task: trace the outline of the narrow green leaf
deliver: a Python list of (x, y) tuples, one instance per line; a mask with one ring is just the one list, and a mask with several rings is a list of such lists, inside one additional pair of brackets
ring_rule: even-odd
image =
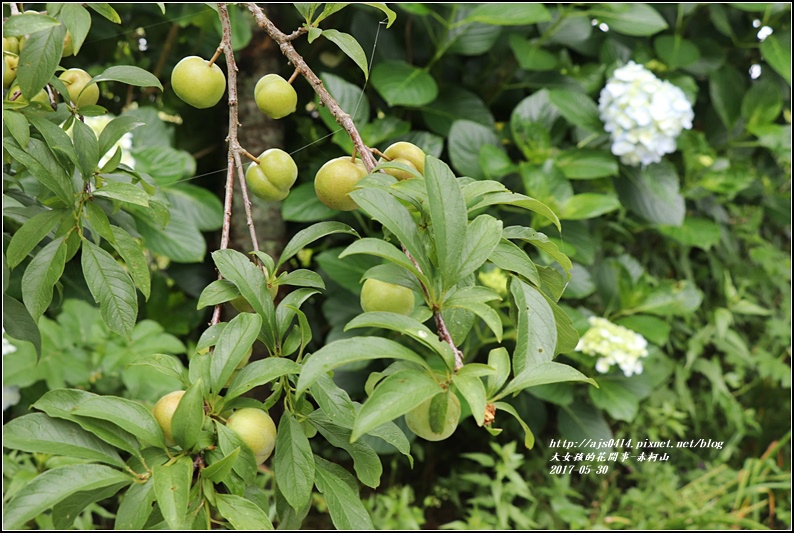
[(551, 21), (551, 15), (543, 4), (527, 3), (489, 3), (477, 5), (464, 20), (464, 22), (475, 22), (485, 24), (507, 26), (534, 24), (540, 22)]
[(3, 446), (12, 449), (22, 450), (31, 453), (41, 453), (81, 458), (101, 462), (120, 467), (124, 467), (124, 462), (113, 447), (82, 429), (76, 424), (65, 420), (53, 419), (42, 413), (33, 413), (13, 419), (3, 426)]
[(300, 394), (313, 384), (318, 376), (346, 364), (376, 359), (390, 358), (412, 362), (429, 370), (429, 366), (424, 359), (411, 350), (393, 341), (379, 337), (358, 337), (347, 339), (337, 340), (326, 345), (306, 359), (295, 390)]
[(209, 389), (213, 392), (219, 392), (226, 384), (234, 371), (241, 362), (255, 341), (262, 326), (262, 320), (259, 315), (251, 313), (240, 313), (229, 322), (221, 334), (215, 347), (210, 368), (211, 381)]
[(257, 472), (255, 459), (253, 453), (250, 448), (237, 433), (221, 422), (216, 420), (215, 425), (218, 436), (218, 443), (221, 453), (227, 456), (233, 453), (235, 449), (239, 449), (237, 459), (234, 463), (232, 468), (233, 472), (237, 474), (244, 484), (252, 484)]
[(466, 240), (467, 214), (466, 208), (458, 182), (451, 170), (444, 162), (431, 156), (427, 156), (425, 163), (425, 181), (428, 197), (428, 205), (436, 248), (443, 290), (455, 285), (459, 279), (459, 270), (463, 246)]
[(111, 228), (109, 220), (103, 209), (93, 202), (88, 202), (84, 204), (84, 211), (85, 219), (88, 223), (89, 227), (93, 234), (93, 238), (98, 242), (100, 237), (113, 245), (115, 238)]
[(151, 478), (144, 483), (133, 483), (121, 499), (116, 515), (114, 529), (121, 531), (127, 530), (128, 531), (143, 530), (146, 523), (153, 510), (153, 504), (156, 498), (154, 491), (154, 483)]
[(91, 26), (91, 17), (89, 12), (80, 4), (64, 3), (57, 16), (64, 24), (72, 37), (72, 44), (74, 55), (78, 54), (87, 36)]
[(340, 259), (356, 254), (366, 254), (371, 255), (385, 259), (407, 270), (415, 275), (418, 279), (427, 284), (429, 281), (425, 275), (411, 262), (407, 255), (392, 244), (381, 239), (369, 238), (363, 238), (354, 242), (346, 248), (339, 256)]
[(284, 247), (276, 267), (279, 268), (300, 251), (313, 242), (321, 238), (332, 234), (341, 233), (350, 234), (358, 237), (358, 233), (354, 229), (347, 225), (336, 221), (328, 221), (315, 224), (296, 233)]
[(72, 413), (76, 415), (105, 420), (110, 422), (138, 437), (143, 442), (150, 445), (161, 447), (165, 446), (164, 436), (160, 427), (149, 410), (139, 403), (123, 398), (111, 396), (94, 396), (79, 403)]
[(175, 530), (188, 530), (191, 518), (188, 514), (188, 509), (193, 468), (193, 459), (188, 456), (182, 456), (174, 462), (163, 465), (156, 465), (152, 467), (152, 478), (154, 485), (154, 490), (159, 508), (170, 529)]
[(559, 217), (564, 220), (580, 220), (594, 218), (621, 208), (621, 203), (618, 198), (610, 194), (583, 193), (575, 195), (567, 200), (563, 205)]
[(145, 125), (138, 117), (131, 115), (123, 115), (115, 118), (108, 123), (103, 129), (99, 137), (99, 151), (100, 155), (104, 155), (126, 134), (138, 127)]
[(454, 384), (466, 400), (471, 410), (473, 416), (478, 426), (482, 426), (484, 422), (486, 410), (486, 389), (481, 379), (476, 376), (456, 375), (453, 379)]
[(660, 13), (648, 4), (640, 3), (611, 3), (609, 4), (600, 4), (595, 8), (590, 10), (590, 14), (600, 22), (606, 23), (612, 31), (631, 36), (650, 36), (666, 29), (668, 25)]
[(501, 221), (489, 215), (480, 215), (468, 224), (463, 245), (456, 282), (464, 278), (479, 269), (492, 254), (501, 241), (503, 228)]
[(20, 54), (17, 72), (17, 79), (23, 95), (29, 102), (43, 89), (57, 69), (62, 53), (66, 28), (59, 24), (29, 35), (24, 47)]
[(488, 259), (490, 261), (501, 269), (516, 273), (522, 276), (535, 285), (540, 285), (540, 280), (537, 268), (534, 263), (522, 249), (510, 241), (503, 238), (491, 254)]
[(159, 88), (162, 92), (163, 88), (160, 82), (154, 75), (139, 67), (127, 65), (117, 65), (109, 67), (101, 74), (93, 78), (90, 83), (96, 83), (102, 81), (118, 81), (130, 85), (142, 87), (154, 87)]
[(3, 35), (6, 37), (18, 37), (36, 33), (60, 25), (59, 21), (47, 15), (35, 13), (20, 13), (20, 14), (8, 17), (3, 24)]
[(487, 395), (490, 400), (502, 387), (506, 382), (509, 377), (510, 371), (510, 359), (508, 351), (501, 347), (490, 350), (488, 357), (488, 366), (493, 368), (497, 371), (486, 378), (487, 391)]
[(100, 157), (99, 146), (94, 130), (80, 120), (75, 120), (72, 128), (75, 149), (77, 153), (78, 162), (78, 166), (85, 180), (91, 177), (97, 168)]
[(529, 387), (554, 383), (574, 381), (580, 381), (590, 383), (591, 385), (598, 386), (596, 382), (569, 365), (552, 362), (542, 363), (528, 366), (520, 373), (513, 378), (506, 386), (494, 399), (500, 399), (511, 394), (517, 393)]
[(790, 30), (768, 36), (760, 45), (760, 49), (763, 57), (766, 62), (791, 85), (791, 37)]
[(240, 296), (240, 292), (232, 282), (224, 279), (212, 281), (201, 293), (197, 304), (196, 309), (201, 309), (210, 306), (214, 306), (234, 299)]
[(354, 463), (354, 469), (360, 481), (371, 488), (376, 488), (380, 485), (380, 481), (383, 469), (380, 459), (371, 446), (361, 441), (350, 443), (351, 430), (337, 425), (319, 409), (310, 415), (309, 420), (330, 444), (338, 448), (344, 449), (351, 457)]
[(117, 24), (121, 24), (121, 19), (118, 14), (109, 4), (105, 3), (87, 3), (86, 5), (110, 21)]
[(6, 151), (18, 162), (26, 167), (30, 172), (41, 184), (52, 192), (67, 206), (73, 205), (73, 187), (70, 180), (45, 143), (35, 138), (30, 138), (26, 151), (22, 150), (12, 139), (4, 138), (3, 145)]
[(3, 530), (21, 529), (25, 524), (45, 511), (76, 492), (92, 490), (122, 483), (132, 483), (132, 477), (108, 466), (93, 464), (79, 464), (53, 468), (37, 476), (18, 492), (11, 501), (4, 505), (3, 516)]
[(12, 269), (20, 264), (28, 255), (56, 226), (69, 212), (66, 210), (47, 210), (36, 215), (23, 224), (12, 237), (6, 251), (6, 257), (8, 265)]
[(26, 307), (20, 302), (14, 298), (4, 293), (3, 296), (3, 326), (8, 336), (16, 340), (31, 342), (36, 350), (37, 358), (41, 356), (41, 335), (37, 323), (34, 321)]
[(148, 366), (164, 375), (178, 379), (187, 385), (187, 372), (183, 364), (176, 356), (165, 354), (152, 354), (140, 358), (129, 364), (129, 366)]
[(366, 54), (356, 39), (351, 35), (331, 29), (324, 29), (322, 35), (335, 44), (349, 57), (350, 57), (363, 72), (367, 80), (369, 76), (369, 72)]
[(557, 340), (557, 331), (553, 311), (540, 291), (534, 287), (515, 279), (510, 283), (510, 290), (515, 303), (516, 315), (514, 319), (516, 326), (516, 346), (513, 356), (513, 369), (516, 374), (520, 374), (527, 368), (551, 361), (554, 357)]
[(89, 506), (97, 502), (108, 499), (115, 495), (118, 491), (130, 484), (129, 480), (105, 487), (88, 491), (81, 491), (71, 495), (55, 505), (52, 511), (53, 525), (54, 529), (63, 531), (71, 529), (75, 519)]
[(218, 511), (223, 517), (227, 519), (236, 530), (270, 530), (274, 529), (273, 525), (270, 521), (268, 515), (253, 502), (243, 497), (231, 494), (216, 494), (216, 499)]
[(117, 226), (111, 226), (112, 234), (114, 238), (112, 245), (124, 261), (131, 276), (134, 283), (148, 301), (151, 289), (151, 276), (148, 262), (141, 246), (139, 242), (123, 229)]
[(316, 478), (315, 482), (318, 489), (325, 497), (333, 524), (337, 529), (344, 530), (370, 531), (375, 529), (373, 522), (360, 500), (353, 476), (342, 467), (314, 455), (316, 470)]
[(529, 427), (523, 420), (517, 412), (511, 405), (504, 402), (496, 402), (494, 405), (497, 409), (509, 413), (514, 417), (525, 432), (525, 437), (524, 444), (527, 449), (533, 449), (535, 440), (533, 433)]
[(145, 207), (149, 207), (149, 195), (141, 188), (133, 184), (120, 182), (107, 182), (92, 193), (92, 195), (120, 201)]
[(23, 275), (21, 284), (24, 303), (34, 321), (38, 321), (39, 317), (44, 313), (51, 303), (53, 294), (53, 287), (58, 281), (63, 273), (67, 252), (65, 235), (52, 241), (39, 252), (28, 265)]
[(315, 481), (315, 466), (311, 446), (300, 424), (289, 412), (285, 412), (280, 419), (277, 434), (276, 441), (274, 465), (276, 481), (282, 494), (290, 505), (297, 510), (302, 508), (311, 497), (312, 487)]
[(227, 401), (237, 397), (254, 388), (271, 382), (282, 376), (287, 375), (297, 374), (301, 372), (302, 367), (290, 359), (276, 358), (268, 358), (262, 360), (256, 361), (247, 365), (236, 374), (229, 385), (224, 397)]
[(11, 135), (23, 149), (27, 146), (30, 136), (30, 130), (28, 121), (22, 113), (10, 110), (3, 110), (3, 124), (7, 127), (9, 132)]
[(352, 431), (351, 440), (354, 441), (371, 430), (410, 411), (431, 397), (444, 391), (440, 384), (424, 370), (404, 370), (392, 374), (379, 383), (362, 407), (358, 414)]
[(397, 17), (396, 13), (392, 10), (384, 3), (371, 3), (363, 2), (360, 4), (370, 6), (381, 10), (387, 17), (387, 23), (386, 28), (390, 27), (396, 19)]
[(198, 441), (204, 420), (204, 406), (203, 395), (204, 389), (202, 380), (197, 380), (189, 386), (180, 400), (173, 415), (171, 426), (174, 441), (184, 450), (192, 450), (196, 445)]
[(133, 282), (129, 275), (109, 253), (87, 240), (83, 240), (81, 261), (84, 276), (89, 289), (96, 302), (100, 303), (100, 309), (103, 319), (110, 329), (124, 336), (129, 337), (135, 324), (138, 310), (138, 303)]
[(618, 163), (615, 157), (610, 153), (600, 150), (591, 150), (573, 149), (563, 151), (559, 153), (556, 159), (556, 165), (568, 179), (595, 179), (605, 177), (618, 176)]
[(530, 243), (540, 250), (546, 253), (560, 264), (560, 265), (569, 276), (573, 265), (568, 256), (561, 252), (555, 243), (549, 240), (547, 236), (530, 228), (522, 226), (511, 226), (504, 229), (504, 237), (508, 239), (518, 239)]
[(205, 477), (216, 483), (221, 483), (232, 470), (235, 463), (240, 452), (240, 448), (238, 447), (218, 461), (214, 462), (202, 470), (201, 471), (202, 477)]
[(508, 192), (495, 192), (493, 193), (485, 194), (482, 199), (473, 206), (469, 206), (469, 211), (474, 211), (492, 205), (511, 205), (535, 212), (551, 221), (561, 232), (561, 226), (557, 215), (547, 206), (543, 203), (533, 198), (516, 193)]

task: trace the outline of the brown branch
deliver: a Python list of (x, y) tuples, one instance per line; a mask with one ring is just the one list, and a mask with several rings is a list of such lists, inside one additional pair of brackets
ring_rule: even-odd
[(319, 78), (306, 63), (302, 56), (296, 51), (290, 41), (290, 37), (279, 30), (265, 15), (259, 6), (253, 3), (246, 3), (245, 6), (251, 11), (260, 27), (265, 30), (268, 34), (279, 46), (283, 54), (310, 84), (319, 97), (322, 104), (328, 108), (337, 122), (346, 132), (350, 137), (355, 147), (359, 153), (366, 168), (369, 172), (377, 165), (376, 160), (364, 143), (350, 115), (344, 112), (339, 105), (328, 92)]

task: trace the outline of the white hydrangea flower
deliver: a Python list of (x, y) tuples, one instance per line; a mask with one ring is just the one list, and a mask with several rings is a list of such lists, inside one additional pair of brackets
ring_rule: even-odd
[[(20, 400), (19, 388), (15, 386), (3, 386), (2, 405), (3, 412), (9, 407), (17, 404)], [(13, 353), (17, 351), (17, 349), (6, 337), (4, 327), (2, 330), (2, 355), (5, 356)]]
[(691, 129), (694, 112), (683, 91), (668, 81), (662, 81), (643, 66), (632, 62), (615, 70), (612, 76), (600, 93), (599, 104), (600, 118), (605, 124), (605, 131), (611, 134), (613, 154), (620, 157), (622, 163), (630, 166), (647, 165), (660, 162), (663, 155), (674, 152), (676, 148), (676, 139), (683, 129)]
[[(98, 166), (101, 168), (104, 164), (108, 162), (115, 153), (118, 148), (122, 148), (122, 156), (120, 162), (133, 169), (135, 165), (135, 160), (130, 151), (132, 148), (132, 134), (128, 132), (121, 137), (108, 151), (100, 160)], [(115, 117), (111, 115), (102, 115), (100, 116), (85, 117), (85, 124), (91, 127), (94, 131), (98, 138), (104, 129)]]
[(644, 372), (641, 359), (648, 356), (646, 339), (641, 335), (624, 327), (615, 324), (606, 319), (598, 317), (589, 317), (591, 327), (581, 338), (575, 350), (593, 356), (600, 357), (596, 363), (596, 370), (601, 373), (607, 373), (615, 364), (621, 369), (626, 377)]

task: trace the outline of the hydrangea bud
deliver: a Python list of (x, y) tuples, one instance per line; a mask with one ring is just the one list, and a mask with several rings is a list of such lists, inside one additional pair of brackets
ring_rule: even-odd
[(668, 81), (662, 81), (646, 68), (631, 61), (626, 65), (615, 70), (612, 76), (600, 93), (599, 104), (600, 117), (612, 139), (612, 153), (620, 158), (622, 163), (630, 166), (647, 165), (660, 162), (663, 155), (674, 152), (676, 148), (676, 139), (683, 129), (691, 129), (694, 112), (683, 91)]
[(613, 365), (617, 365), (623, 372), (626, 377), (643, 372), (643, 366), (640, 360), (648, 355), (646, 339), (641, 335), (624, 327), (615, 324), (606, 319), (598, 317), (589, 317), (591, 327), (579, 340), (576, 350), (592, 356), (599, 357), (596, 363), (596, 371), (603, 373), (608, 372)]

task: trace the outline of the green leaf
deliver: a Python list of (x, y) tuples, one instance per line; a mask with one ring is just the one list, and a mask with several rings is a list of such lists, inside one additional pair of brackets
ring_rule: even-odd
[(198, 441), (204, 420), (203, 382), (199, 379), (190, 385), (178, 403), (172, 419), (172, 432), (174, 441), (184, 450), (192, 450), (196, 445)]
[(108, 499), (115, 495), (118, 491), (130, 484), (128, 480), (127, 481), (106, 487), (89, 491), (82, 491), (75, 493), (53, 506), (52, 514), (53, 522), (53, 527), (58, 530), (67, 530), (71, 529), (75, 519), (90, 505), (100, 501)]
[(517, 393), (529, 387), (554, 383), (573, 381), (583, 381), (598, 386), (596, 382), (569, 365), (552, 362), (546, 362), (528, 366), (522, 371), (516, 375), (494, 399), (500, 399), (511, 394)]
[(557, 341), (557, 331), (553, 311), (540, 291), (534, 287), (514, 278), (510, 284), (510, 290), (515, 303), (516, 347), (513, 356), (513, 369), (516, 374), (522, 373), (525, 369), (549, 362), (554, 358)]
[(114, 238), (112, 245), (125, 262), (128, 271), (131, 276), (134, 283), (148, 301), (151, 289), (150, 271), (149, 266), (141, 246), (131, 235), (121, 228), (117, 226), (111, 226), (112, 234)]
[(667, 162), (657, 163), (642, 169), (626, 169), (626, 175), (614, 182), (622, 204), (651, 222), (658, 224), (679, 226), (683, 223), (685, 215), (685, 201), (679, 190), (679, 178), (673, 165)]
[(42, 136), (52, 153), (57, 157), (61, 154), (65, 155), (74, 166), (79, 166), (80, 160), (74, 146), (72, 138), (60, 127), (49, 120), (38, 116), (28, 116), (28, 121)]
[(44, 313), (51, 303), (53, 294), (53, 287), (58, 281), (63, 273), (67, 254), (66, 236), (62, 236), (52, 241), (38, 252), (28, 265), (22, 277), (21, 285), (24, 303), (34, 321), (38, 321), (39, 317)]
[(381, 223), (399, 239), (402, 244), (411, 254), (413, 258), (418, 264), (422, 272), (428, 274), (431, 270), (425, 251), (420, 239), (416, 224), (407, 209), (395, 198), (384, 190), (372, 188), (354, 190), (350, 195), (362, 209), (366, 211), (371, 217)]
[(424, 359), (411, 350), (391, 340), (379, 337), (357, 337), (334, 341), (326, 345), (306, 359), (295, 390), (300, 394), (310, 387), (319, 376), (339, 367), (350, 363), (388, 358), (412, 362), (429, 370), (429, 366)]
[(321, 276), (312, 270), (302, 269), (298, 269), (287, 273), (284, 275), (279, 277), (275, 285), (286, 285), (321, 289), (325, 289), (325, 284)]
[(81, 401), (72, 412), (76, 415), (108, 421), (138, 437), (141, 442), (151, 445), (161, 447), (165, 446), (164, 436), (160, 427), (149, 410), (139, 403), (127, 399), (111, 396), (95, 396)]
[(599, 380), (599, 388), (592, 387), (588, 388), (590, 398), (595, 406), (606, 411), (613, 419), (630, 422), (634, 419), (639, 410), (639, 400), (632, 390), (625, 386), (625, 380), (619, 379), (603, 378)]
[(202, 477), (207, 478), (216, 483), (222, 482), (229, 474), (232, 470), (235, 463), (240, 452), (241, 448), (238, 447), (221, 459), (212, 463), (202, 470), (201, 473)]
[(130, 85), (142, 87), (154, 87), (159, 88), (162, 92), (163, 88), (160, 82), (154, 75), (139, 67), (128, 65), (115, 65), (108, 68), (99, 75), (94, 77), (88, 85), (102, 81), (118, 81)]
[(515, 409), (511, 405), (504, 402), (495, 402), (494, 405), (497, 409), (506, 412), (514, 417), (525, 432), (525, 437), (524, 444), (527, 449), (533, 449), (535, 440), (533, 433), (529, 427), (523, 420)]
[(477, 179), (484, 179), (485, 176), (480, 165), (479, 155), (481, 147), (485, 145), (500, 146), (500, 141), (493, 127), (486, 126), (470, 120), (456, 120), (451, 126), (448, 139), (448, 146), (451, 164), (459, 174)]
[(337, 212), (326, 206), (320, 201), (316, 194), (313, 183), (305, 183), (296, 186), (282, 203), (282, 216), (285, 221), (300, 222), (310, 222), (328, 219), (336, 216)]
[(559, 263), (570, 278), (570, 272), (573, 267), (572, 263), (568, 256), (561, 252), (555, 243), (549, 240), (547, 236), (530, 228), (522, 226), (511, 226), (504, 229), (503, 236), (508, 239), (514, 240), (519, 239), (529, 243), (546, 253)]
[(144, 483), (133, 483), (121, 499), (119, 505), (113, 529), (121, 531), (126, 530), (130, 531), (139, 530), (143, 530), (146, 523), (153, 510), (153, 504), (155, 500), (154, 483), (151, 478)]
[(693, 42), (683, 38), (677, 34), (675, 35), (663, 35), (656, 38), (653, 44), (655, 50), (660, 59), (666, 63), (670, 69), (676, 69), (694, 64), (700, 59), (700, 52), (697, 46)]
[(103, 129), (99, 137), (99, 149), (100, 155), (104, 155), (126, 134), (138, 127), (145, 125), (138, 117), (131, 115), (127, 115), (117, 117), (110, 121)]
[(366, 55), (357, 40), (351, 35), (331, 29), (324, 29), (322, 35), (335, 44), (349, 57), (354, 61), (363, 72), (367, 80), (369, 73)]
[(677, 283), (665, 283), (648, 294), (639, 302), (631, 307), (632, 313), (647, 313), (660, 316), (685, 315), (693, 312), (699, 308), (703, 300), (703, 293), (691, 282), (682, 281)]
[[(346, 248), (339, 256), (340, 260), (350, 255), (361, 254), (366, 254), (371, 255), (385, 259), (405, 269), (413, 274), (421, 281), (427, 284), (428, 280), (403, 252), (392, 244), (381, 239), (369, 238), (364, 238), (354, 242)], [(355, 280), (356, 287), (360, 286), (359, 278)]]
[(254, 455), (250, 448), (235, 431), (229, 429), (226, 425), (216, 419), (215, 424), (218, 436), (218, 445), (222, 454), (227, 456), (233, 453), (235, 449), (239, 449), (237, 459), (234, 463), (232, 469), (239, 476), (243, 483), (248, 484), (253, 483), (257, 470)]
[(44, 472), (25, 485), (4, 507), (3, 514), (3, 530), (20, 529), (28, 522), (73, 494), (83, 491), (88, 491), (123, 483), (132, 483), (132, 477), (108, 466), (93, 464), (78, 464), (53, 468)]
[[(340, 106), (344, 112), (348, 113), (357, 126), (361, 127), (368, 123), (370, 119), (370, 107), (368, 99), (362, 92), (362, 88), (354, 84), (347, 81), (343, 77), (328, 73), (322, 73), (321, 78), (327, 90)], [(320, 108), (320, 115), (322, 120), (331, 131), (337, 130), (339, 126), (332, 114), (324, 106)]]
[(658, 11), (649, 5), (642, 3), (612, 3), (610, 4), (598, 4), (596, 8), (590, 10), (590, 14), (600, 22), (606, 23), (612, 31), (630, 36), (650, 36), (668, 28), (668, 25)]
[(84, 204), (84, 215), (88, 225), (84, 227), (84, 235), (87, 229), (90, 229), (93, 239), (98, 242), (100, 237), (112, 244), (115, 239), (112, 232), (109, 220), (103, 209), (93, 202), (88, 202)]
[(351, 441), (355, 441), (363, 435), (389, 421), (393, 420), (417, 407), (426, 400), (444, 391), (440, 384), (424, 370), (403, 370), (390, 375), (379, 383), (358, 413), (352, 432)]
[(555, 70), (558, 66), (558, 59), (555, 54), (542, 48), (540, 44), (534, 43), (525, 38), (514, 33), (509, 36), (510, 46), (517, 61), (522, 69), (530, 71), (546, 71)]
[(74, 140), (74, 144), (78, 160), (78, 166), (85, 180), (92, 176), (98, 165), (100, 157), (99, 147), (96, 135), (91, 127), (79, 120), (75, 120), (72, 128), (72, 133)]
[(87, 3), (86, 5), (110, 21), (117, 24), (121, 24), (121, 19), (118, 14), (109, 4), (105, 3)]
[(347, 452), (353, 460), (356, 473), (361, 482), (372, 488), (377, 488), (380, 484), (380, 480), (382, 473), (382, 464), (376, 452), (368, 444), (361, 442), (350, 443), (351, 430), (337, 425), (319, 409), (310, 415), (309, 420), (330, 444)]
[(170, 529), (175, 530), (188, 530), (191, 518), (188, 514), (188, 509), (193, 468), (193, 459), (188, 456), (181, 456), (175, 462), (162, 465), (156, 465), (152, 467), (152, 478), (154, 485), (154, 490), (159, 509)]
[(455, 285), (459, 279), (459, 269), (462, 251), (466, 239), (467, 217), (466, 206), (463, 199), (458, 182), (448, 166), (440, 160), (427, 155), (425, 165), (425, 181), (428, 197), (428, 205), (437, 255), (438, 264), (442, 281), (442, 291)]
[(270, 530), (274, 529), (273, 525), (270, 521), (268, 515), (253, 502), (243, 497), (232, 494), (216, 494), (216, 499), (218, 511), (236, 530)]
[(783, 102), (781, 93), (776, 83), (766, 80), (762, 80), (753, 84), (744, 96), (742, 101), (741, 114), (744, 119), (749, 131), (755, 131), (756, 128), (770, 124), (775, 122), (783, 107)]
[(206, 243), (200, 231), (191, 221), (173, 216), (164, 228), (155, 227), (156, 221), (137, 216), (136, 221), (140, 222), (137, 227), (145, 242), (147, 247), (156, 253), (163, 255), (177, 262), (192, 263), (201, 262), (204, 258), (206, 251)]
[(212, 281), (201, 293), (195, 309), (201, 309), (210, 306), (214, 306), (234, 299), (240, 296), (240, 292), (232, 282), (224, 279)]
[(372, 70), (371, 82), (380, 95), (384, 98), (389, 106), (421, 107), (435, 100), (438, 94), (438, 88), (435, 80), (428, 72), (401, 61), (385, 61), (377, 64)]
[(262, 326), (262, 319), (258, 314), (248, 313), (240, 313), (229, 322), (220, 335), (211, 359), (210, 372), (211, 379), (210, 386), (211, 391), (217, 393), (224, 388), (234, 371), (243, 360), (251, 347), (256, 340)]
[(524, 251), (519, 247), (510, 241), (502, 239), (490, 256), (488, 260), (500, 268), (521, 275), (530, 282), (536, 285), (540, 285), (540, 279), (536, 266)]
[(110, 181), (104, 184), (92, 193), (95, 196), (103, 197), (146, 207), (149, 205), (149, 195), (139, 187), (135, 185), (127, 183)]
[[(548, 94), (549, 100), (559, 111), (564, 118), (573, 125), (580, 127), (592, 132), (603, 133), (603, 124), (600, 119), (598, 108), (594, 101), (587, 95), (581, 92), (569, 89), (549, 89)], [(615, 172), (618, 166), (615, 162)], [(583, 151), (576, 151), (577, 154)]]
[(279, 268), (300, 251), (313, 242), (321, 238), (332, 234), (341, 233), (349, 234), (358, 237), (358, 233), (354, 229), (347, 225), (339, 222), (331, 221), (315, 224), (296, 233), (284, 247), (276, 267)]
[(618, 175), (618, 163), (614, 156), (606, 151), (596, 150), (584, 150), (577, 149), (562, 151), (557, 157), (555, 162), (558, 167), (568, 179), (593, 179)]
[(3, 24), (3, 37), (18, 37), (36, 33), (60, 25), (59, 21), (49, 16), (35, 13), (20, 13), (20, 14), (8, 17)]
[(466, 231), (465, 240), (462, 249), (458, 272), (455, 281), (462, 279), (479, 269), (492, 254), (500, 242), (503, 230), (501, 221), (489, 215), (481, 215), (470, 222)]
[(42, 413), (34, 413), (15, 418), (3, 426), (3, 447), (20, 450), (31, 453), (40, 453), (73, 457), (106, 463), (123, 468), (125, 464), (114, 448), (98, 438), (82, 429), (77, 424), (64, 420), (53, 419)]
[(481, 379), (476, 376), (456, 375), (452, 381), (466, 400), (471, 410), (473, 416), (478, 426), (482, 426), (484, 422), (486, 410), (486, 389)]
[(733, 129), (741, 115), (741, 104), (746, 84), (744, 76), (735, 68), (729, 65), (725, 65), (709, 76), (709, 93), (713, 107), (717, 114), (729, 131)]
[(469, 206), (469, 211), (474, 211), (492, 205), (511, 205), (535, 212), (553, 222), (556, 227), (561, 231), (561, 224), (556, 214), (547, 206), (543, 203), (533, 198), (518, 193), (506, 192), (492, 192), (484, 195), (482, 199), (473, 206)]
[(12, 237), (5, 253), (8, 265), (12, 269), (19, 265), (28, 255), (58, 224), (62, 220), (67, 216), (69, 210), (47, 210), (38, 214), (31, 218), (20, 227)]
[(477, 5), (464, 20), (464, 22), (474, 22), (493, 25), (511, 26), (518, 25), (527, 25), (551, 20), (551, 15), (543, 4), (525, 3), (489, 3)]
[(506, 382), (510, 373), (510, 359), (509, 354), (505, 348), (493, 348), (489, 353), (488, 358), (488, 366), (494, 368), (496, 372), (486, 377), (487, 398), (492, 398)]
[(387, 23), (386, 28), (389, 28), (393, 23), (396, 20), (397, 16), (395, 12), (389, 8), (387, 6), (385, 3), (369, 3), (363, 2), (360, 4), (370, 6), (378, 9), (382, 11), (387, 17)]
[(495, 123), (494, 118), (490, 110), (483, 100), (476, 94), (459, 86), (452, 86), (443, 89), (438, 97), (432, 104), (422, 108), (422, 115), (426, 124), (431, 131), (445, 137), (449, 135), (452, 126), (455, 121), (465, 119), (493, 129)]
[(374, 525), (367, 511), (360, 500), (353, 476), (342, 467), (314, 455), (316, 470), (316, 478), (315, 482), (318, 489), (325, 497), (334, 527), (341, 530), (354, 530), (363, 531), (374, 530)]
[(720, 225), (710, 220), (702, 218), (687, 217), (681, 226), (671, 226), (663, 225), (657, 227), (657, 230), (664, 235), (684, 245), (698, 248), (707, 251), (718, 244), (722, 235)]
[(388, 312), (368, 312), (357, 316), (345, 326), (345, 331), (357, 328), (378, 327), (391, 330), (411, 337), (441, 356), (449, 369), (454, 368), (454, 356), (449, 345), (439, 340), (436, 334), (430, 331), (430, 329), (411, 317)]
[(138, 359), (128, 366), (148, 366), (164, 375), (178, 379), (187, 385), (187, 373), (184, 366), (177, 356), (165, 354), (151, 354)]
[(592, 193), (584, 193), (575, 195), (567, 200), (563, 205), (559, 217), (564, 220), (578, 220), (594, 218), (616, 210), (620, 208), (621, 204), (620, 200), (616, 197), (612, 195)]
[(21, 113), (10, 110), (3, 110), (3, 123), (7, 128), (12, 137), (16, 140), (20, 147), (24, 148), (27, 146), (30, 136), (30, 128), (27, 118)]
[(138, 303), (133, 282), (129, 275), (109, 253), (87, 240), (83, 240), (81, 261), (84, 276), (89, 289), (95, 301), (100, 304), (100, 309), (103, 319), (110, 329), (124, 336), (129, 337), (135, 324), (138, 310)]
[(279, 423), (276, 440), (274, 465), (276, 481), (281, 492), (291, 507), (297, 510), (302, 508), (311, 497), (312, 487), (315, 481), (315, 466), (311, 446), (300, 424), (289, 412), (284, 412)]
[(607, 442), (613, 438), (613, 433), (600, 411), (585, 402), (575, 402), (566, 406), (562, 406), (558, 413), (558, 424), (561, 436), (583, 445), (578, 447), (581, 450), (592, 451), (596, 453), (612, 451), (610, 449), (587, 447), (583, 444)]
[(768, 36), (760, 45), (761, 54), (765, 61), (779, 74), (785, 79), (787, 83), (791, 86), (791, 37), (790, 30)]
[(3, 293), (3, 326), (8, 336), (15, 339), (32, 343), (36, 351), (37, 357), (41, 357), (41, 336), (37, 324), (33, 319), (25, 306), (20, 302), (14, 298)]
[(32, 407), (41, 410), (51, 417), (63, 419), (76, 423), (81, 427), (114, 447), (127, 451), (134, 455), (138, 455), (140, 446), (136, 438), (128, 432), (121, 429), (116, 425), (108, 421), (78, 416), (74, 412), (81, 403), (89, 399), (99, 396), (87, 391), (72, 389), (55, 389), (44, 394)]
[(13, 159), (25, 166), (36, 179), (45, 187), (51, 191), (67, 206), (73, 205), (73, 184), (45, 143), (35, 138), (30, 138), (26, 151), (21, 149), (12, 139), (3, 138), (3, 146)]
[(72, 37), (72, 45), (75, 56), (78, 54), (87, 36), (91, 26), (91, 17), (89, 12), (80, 4), (64, 3), (58, 14), (58, 18), (63, 22)]
[(45, 30), (30, 34), (23, 49), (20, 53), (17, 71), (17, 79), (23, 95), (29, 102), (39, 93), (50, 80), (54, 74), (61, 58), (66, 28), (59, 24)]

